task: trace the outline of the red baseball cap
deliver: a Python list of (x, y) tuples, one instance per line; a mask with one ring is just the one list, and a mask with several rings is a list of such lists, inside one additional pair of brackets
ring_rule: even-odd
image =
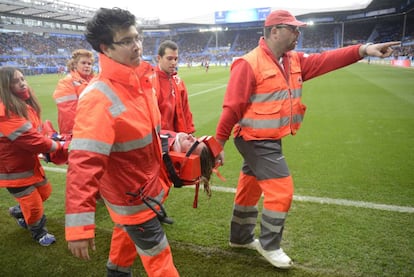
[(267, 17), (264, 24), (265, 27), (283, 24), (301, 27), (308, 25), (306, 23), (299, 21), (289, 12), (285, 10), (273, 10)]

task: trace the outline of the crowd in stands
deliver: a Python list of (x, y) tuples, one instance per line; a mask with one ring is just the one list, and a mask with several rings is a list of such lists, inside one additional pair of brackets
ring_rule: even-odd
[[(252, 28), (252, 29), (211, 32), (183, 33), (172, 35), (152, 37), (148, 35), (144, 36), (144, 56), (154, 63), (159, 43), (166, 39), (171, 39), (179, 44), (180, 58), (180, 63), (190, 66), (205, 63), (220, 65), (229, 65), (234, 58), (242, 55), (257, 46), (258, 41), (262, 34), (262, 29)], [(55, 73), (66, 65), (66, 61), (70, 58), (70, 53), (76, 49), (82, 48), (91, 50), (89, 45), (81, 35), (68, 35), (27, 33), (17, 32), (0, 33), (0, 65), (10, 65), (26, 69), (25, 74), (50, 73)], [(395, 40), (401, 40), (403, 29), (402, 24), (392, 24), (386, 22), (363, 22), (364, 28), (360, 27), (362, 23), (328, 24), (318, 24), (302, 29), (302, 33), (296, 49), (311, 53), (358, 43), (377, 42)], [(410, 22), (406, 28), (402, 47), (396, 49), (395, 56), (400, 58), (414, 60), (414, 22)]]

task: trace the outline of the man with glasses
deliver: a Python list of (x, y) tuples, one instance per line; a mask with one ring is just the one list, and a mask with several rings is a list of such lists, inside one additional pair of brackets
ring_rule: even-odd
[(95, 195), (99, 192), (115, 225), (113, 229), (111, 244), (107, 266), (107, 276), (132, 276), (131, 269), (136, 256), (140, 256), (144, 268), (148, 276), (180, 276), (174, 264), (169, 243), (154, 209), (161, 210), (161, 205), (148, 206), (146, 202), (150, 198), (155, 203), (161, 203), (165, 193), (165, 180), (160, 178), (162, 162), (161, 142), (159, 135), (161, 123), (154, 87), (155, 71), (138, 71), (142, 54), (142, 39), (136, 27), (136, 17), (128, 11), (116, 8), (110, 9), (100, 8), (86, 26), (86, 39), (99, 54), (100, 73), (80, 94), (73, 132), (66, 184), (66, 206), (65, 231), (69, 249), (75, 257), (89, 260), (89, 246), (94, 250), (96, 200)]
[[(282, 138), (288, 135), (295, 135), (301, 124), (306, 108), (301, 101), (303, 82), (326, 73), (354, 63), (366, 56), (373, 56), (382, 58), (389, 57), (393, 51), (390, 47), (401, 43), (395, 42), (351, 46), (324, 52), (319, 54), (307, 54), (294, 51), (300, 34), (299, 29), (307, 24), (299, 21), (289, 11), (275, 10), (269, 14), (264, 23), (264, 37), (260, 38), (258, 46), (232, 64), (231, 73), (223, 103), (223, 109), (216, 131), (216, 138), (224, 146), (234, 126), (234, 143), (244, 160), (240, 174), (234, 203), (230, 234), (230, 246), (257, 250), (268, 261), (274, 266), (280, 268), (290, 268), (293, 262), (281, 247), (282, 234), (293, 196), (293, 182), (282, 151)], [(264, 195), (261, 222), (261, 231), (259, 239), (255, 239), (254, 234), (258, 212), (257, 204), (262, 194)]]

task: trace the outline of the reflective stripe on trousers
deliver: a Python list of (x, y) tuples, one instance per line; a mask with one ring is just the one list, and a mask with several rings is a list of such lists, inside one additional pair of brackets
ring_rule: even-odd
[(107, 264), (107, 268), (123, 272), (130, 272), (134, 260), (138, 253), (141, 259), (143, 265), (149, 277), (179, 276), (178, 272), (173, 262), (171, 250), (166, 236), (158, 219), (156, 217), (144, 223), (136, 225), (115, 226), (112, 236), (110, 255)]
[(282, 237), (284, 227), (284, 223), (293, 197), (293, 182), (291, 177), (284, 157), (282, 153), (281, 140), (246, 141), (239, 137), (236, 137), (234, 142), (244, 160), (238, 183), (233, 210), (233, 215), (231, 221), (230, 241), (234, 243), (243, 244), (251, 242), (254, 237), (254, 229), (256, 225), (258, 213), (257, 205), (262, 193), (264, 197), (263, 202), (263, 208), (261, 218), (261, 226), (260, 243), (265, 250), (274, 250), (280, 248), (280, 244)]
[(45, 178), (43, 181), (29, 186), (17, 188), (7, 188), (10, 193), (15, 197), (20, 206), (24, 219), (27, 224), (28, 228), (31, 232), (33, 238), (37, 240), (47, 233), (47, 230), (45, 226), (46, 222), (46, 216), (44, 215), (44, 211), (43, 202), (47, 200), (51, 194), (52, 188), (50, 183)]

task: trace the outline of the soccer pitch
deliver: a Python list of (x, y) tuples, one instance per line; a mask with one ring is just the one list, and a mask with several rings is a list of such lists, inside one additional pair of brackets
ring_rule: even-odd
[[(193, 209), (194, 188), (172, 189), (166, 204), (167, 214), (175, 220), (174, 224), (164, 226), (172, 248), (174, 259), (181, 276), (401, 276), (414, 276), (414, 69), (359, 63), (305, 82), (302, 100), (308, 107), (304, 122), (297, 135), (284, 139), (284, 152), (295, 183), (295, 197), (286, 224), (282, 247), (295, 263), (295, 267), (288, 271), (276, 270), (256, 252), (249, 250), (235, 250), (228, 247), (229, 225), (234, 193), (241, 164), (241, 159), (231, 140), (225, 146), (225, 166), (219, 169), (226, 181), (213, 177), (213, 194), (210, 200), (200, 191), (198, 209)], [(45, 205), (49, 231), (57, 236), (57, 243), (47, 248), (38, 246), (26, 231), (18, 228), (6, 210), (15, 202), (5, 189), (0, 191), (0, 239), (2, 243), (0, 276), (104, 276), (112, 224), (102, 204), (98, 204), (96, 217), (97, 231), (97, 251), (92, 254), (92, 260), (87, 262), (71, 257), (64, 240), (64, 213), (65, 167), (45, 164), (47, 176), (51, 180), (54, 191)], [(212, 67), (206, 73), (202, 67), (180, 68), (178, 73), (186, 83), (196, 128), (196, 135), (214, 135), (229, 74), (229, 67)], [(27, 76), (42, 105), (42, 119), (49, 119), (56, 124), (56, 109), (52, 97), (59, 75)], [(134, 275), (146, 276), (138, 258), (134, 267)], [(257, 235), (261, 231), (257, 225)]]

